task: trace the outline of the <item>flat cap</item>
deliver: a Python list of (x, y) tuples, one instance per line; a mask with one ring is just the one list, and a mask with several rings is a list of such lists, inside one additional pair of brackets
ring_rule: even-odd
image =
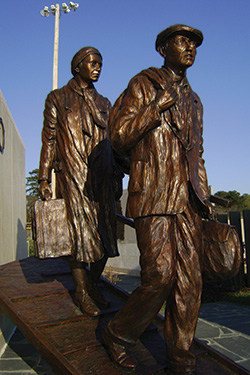
[(176, 24), (167, 28), (159, 33), (156, 40), (155, 45), (156, 50), (159, 52), (159, 48), (167, 42), (167, 40), (174, 36), (179, 34), (184, 35), (186, 35), (197, 42), (197, 47), (201, 45), (203, 40), (203, 35), (201, 31), (199, 30), (186, 25), (180, 24)]
[(77, 52), (74, 56), (71, 62), (71, 71), (72, 75), (74, 75), (74, 71), (77, 66), (88, 56), (91, 54), (98, 54), (102, 59), (102, 55), (101, 54), (96, 48), (88, 46), (89, 47), (84, 47)]

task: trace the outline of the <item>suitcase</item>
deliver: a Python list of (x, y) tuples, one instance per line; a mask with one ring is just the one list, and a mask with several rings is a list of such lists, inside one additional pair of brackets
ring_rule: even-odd
[(58, 257), (71, 255), (72, 249), (72, 242), (70, 236), (67, 220), (66, 205), (63, 199), (53, 199), (46, 201), (36, 201), (34, 205), (33, 220), (32, 219), (33, 229), (33, 239), (35, 243), (36, 256), (41, 259)]

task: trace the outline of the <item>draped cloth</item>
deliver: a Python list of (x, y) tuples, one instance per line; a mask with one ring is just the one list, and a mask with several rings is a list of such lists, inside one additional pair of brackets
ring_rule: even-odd
[(167, 83), (159, 82), (159, 70), (157, 75), (153, 68), (149, 68), (145, 73), (147, 77), (155, 83), (157, 88), (157, 83), (160, 84), (160, 88), (163, 90), (167, 89), (168, 86), (175, 90), (177, 94), (177, 100), (174, 105), (170, 107), (168, 111), (170, 114), (170, 121), (173, 127), (178, 131), (183, 131), (185, 135), (186, 139), (186, 144), (188, 145), (190, 136), (189, 132), (193, 119), (195, 116), (193, 104), (192, 90), (186, 76), (179, 77), (175, 76), (170, 79), (170, 73), (166, 68), (162, 68), (162, 73)]

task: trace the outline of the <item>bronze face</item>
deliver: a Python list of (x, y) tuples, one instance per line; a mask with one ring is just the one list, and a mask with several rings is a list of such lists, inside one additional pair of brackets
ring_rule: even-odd
[(100, 74), (102, 66), (102, 59), (100, 55), (96, 54), (91, 54), (85, 58), (78, 66), (75, 70), (77, 72), (78, 78), (79, 79), (87, 83), (94, 82), (98, 81)]
[(189, 67), (193, 65), (195, 59), (196, 53), (196, 42), (188, 37), (183, 35), (176, 35), (167, 42), (166, 49), (166, 59), (165, 61), (167, 64), (169, 66), (180, 71), (185, 71)]

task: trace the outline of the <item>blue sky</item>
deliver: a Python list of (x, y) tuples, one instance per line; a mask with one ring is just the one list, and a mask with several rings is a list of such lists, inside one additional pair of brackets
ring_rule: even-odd
[[(204, 154), (209, 184), (213, 186), (215, 192), (221, 190), (238, 190), (241, 194), (250, 193), (250, 170), (249, 166), (250, 132), (250, 102), (249, 97), (250, 75), (250, 0), (98, 0), (80, 0), (77, 11), (61, 15), (60, 22), (58, 87), (64, 85), (71, 78), (70, 63), (73, 56), (81, 47), (90, 45), (100, 49), (104, 59), (103, 70), (96, 89), (113, 103), (126, 86), (131, 77), (141, 70), (150, 66), (162, 66), (162, 59), (154, 49), (156, 35), (171, 24), (184, 23), (200, 29), (204, 35), (204, 42), (199, 48), (194, 66), (188, 70), (187, 75), (193, 90), (197, 92), (204, 104)], [(39, 12), (45, 5), (49, 6), (56, 3), (40, 0), (29, 0), (21, 1), (14, 0), (1, 3), (1, 20), (0, 24), (1, 40), (0, 87), (26, 148), (26, 173), (39, 166), (44, 100), (52, 88), (53, 43), (54, 35), (54, 16), (42, 17)]]

